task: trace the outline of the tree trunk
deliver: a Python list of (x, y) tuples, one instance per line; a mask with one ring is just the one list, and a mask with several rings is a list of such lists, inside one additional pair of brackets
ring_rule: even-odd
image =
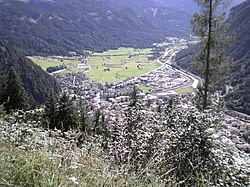
[(210, 60), (210, 56), (211, 44), (211, 40), (212, 24), (212, 12), (213, 0), (210, 0), (209, 4), (210, 2), (209, 9), (210, 7), (209, 14), (209, 28), (208, 35), (207, 52), (206, 62), (205, 79), (204, 92), (203, 105), (203, 109), (206, 109), (208, 105), (208, 94), (209, 80), (209, 76)]

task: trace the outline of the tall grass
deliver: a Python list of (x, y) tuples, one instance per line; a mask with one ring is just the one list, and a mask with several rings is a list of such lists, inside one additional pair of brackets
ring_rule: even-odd
[(149, 182), (141, 180), (135, 175), (124, 176), (118, 175), (116, 171), (109, 168), (101, 158), (98, 152), (90, 157), (88, 157), (81, 155), (79, 157), (65, 156), (54, 154), (54, 155), (38, 150), (25, 150), (3, 142), (0, 142), (0, 186), (30, 186), (35, 187), (40, 186), (44, 187), (73, 186), (108, 186), (113, 187), (134, 186), (162, 186), (156, 182)]

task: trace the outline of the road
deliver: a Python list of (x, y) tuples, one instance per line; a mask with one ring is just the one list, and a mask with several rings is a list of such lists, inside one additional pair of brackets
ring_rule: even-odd
[[(196, 89), (198, 85), (199, 81), (193, 74), (185, 72), (181, 70), (175, 68), (171, 66), (171, 65), (175, 59), (175, 57), (180, 50), (174, 51), (171, 49), (169, 49), (167, 48), (164, 53), (163, 58), (163, 59), (170, 54), (170, 58), (169, 56), (167, 60), (166, 58), (165, 62), (163, 62), (162, 63), (161, 58), (156, 59), (158, 60), (156, 61), (163, 66), (167, 66), (170, 69), (172, 69), (187, 77), (191, 80), (193, 81), (192, 86), (193, 89)], [(177, 89), (186, 88), (184, 87), (189, 87), (189, 85), (184, 85), (180, 87)]]

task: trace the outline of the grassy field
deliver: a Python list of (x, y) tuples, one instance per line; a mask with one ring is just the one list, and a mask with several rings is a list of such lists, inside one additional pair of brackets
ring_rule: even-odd
[(120, 56), (135, 55), (140, 55), (138, 54), (146, 55), (150, 55), (150, 53), (152, 49), (150, 48), (142, 49), (126, 48), (119, 48), (116, 50), (112, 50), (106, 51), (102, 53), (94, 53), (93, 56), (112, 56), (116, 55)]
[(117, 50), (112, 50), (101, 53), (95, 53), (88, 58), (88, 63), (93, 71), (88, 72), (87, 75), (90, 79), (90, 81), (95, 81), (103, 83), (110, 82), (114, 82), (122, 80), (128, 77), (137, 77), (157, 68), (159, 66), (156, 62), (147, 60), (151, 55), (150, 53), (151, 49), (142, 49), (124, 48), (120, 48)]
[(188, 94), (193, 92), (194, 90), (192, 86), (192, 85), (194, 81), (190, 79), (189, 81), (185, 86), (185, 87), (175, 90), (177, 94), (182, 94), (180, 95), (184, 94)]
[(139, 88), (139, 89), (146, 93), (150, 92), (151, 88), (146, 86), (141, 86), (143, 85), (137, 87)]
[[(87, 74), (90, 81), (95, 81), (103, 83), (110, 82), (114, 82), (122, 80), (128, 77), (137, 77), (146, 73), (158, 67), (159, 66), (156, 62), (147, 60), (151, 55), (151, 48), (144, 49), (124, 48), (118, 48), (120, 49), (106, 51), (102, 53), (92, 53), (92, 55), (88, 57), (87, 61), (91, 69)], [(68, 73), (77, 71), (81, 70), (76, 67), (81, 61), (77, 59), (69, 59), (66, 57), (62, 57), (62, 59), (53, 57), (38, 58), (36, 57), (27, 57), (29, 58), (38, 65), (45, 71), (48, 67), (52, 67), (61, 65), (65, 65), (68, 69), (59, 73)]]
[(66, 58), (68, 57), (63, 57), (62, 59), (50, 57), (39, 58), (35, 57), (27, 57), (30, 59), (35, 63), (40, 66), (43, 70), (45, 70), (49, 67), (60, 66), (58, 65), (63, 65), (67, 66), (68, 69), (72, 70), (76, 70), (76, 65), (82, 62), (78, 60), (68, 59)]
[(183, 88), (176, 90), (176, 93), (179, 94), (188, 94), (193, 92), (193, 91), (192, 87), (186, 87), (184, 88)]

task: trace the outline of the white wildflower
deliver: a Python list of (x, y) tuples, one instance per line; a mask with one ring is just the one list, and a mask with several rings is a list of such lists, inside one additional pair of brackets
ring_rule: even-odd
[(76, 180), (78, 180), (77, 177), (73, 176), (69, 178), (74, 184), (78, 184), (80, 183)]

